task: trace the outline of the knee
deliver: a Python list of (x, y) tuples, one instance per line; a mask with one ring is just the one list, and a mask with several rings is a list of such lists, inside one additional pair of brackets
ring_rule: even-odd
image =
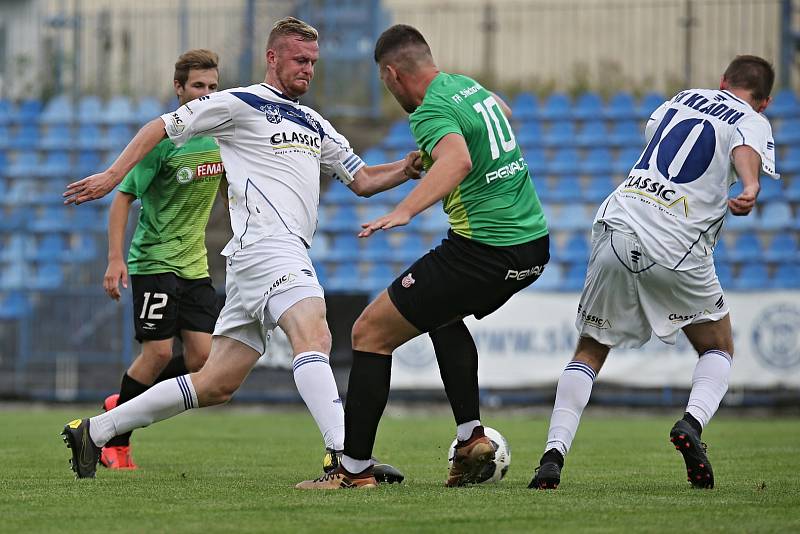
[(309, 351), (318, 351), (329, 355), (332, 345), (332, 337), (325, 318), (322, 318), (314, 321), (310, 321), (301, 329), (292, 335), (290, 339), (294, 353), (296, 354)]
[(196, 390), (198, 401), (201, 406), (210, 406), (228, 403), (239, 386), (221, 381), (217, 381), (207, 384), (199, 381), (196, 385)]
[(354, 349), (368, 352), (372, 352), (380, 354), (391, 354), (396, 347), (391, 346), (387, 341), (386, 336), (382, 335), (380, 326), (369, 313), (365, 312), (356, 320), (353, 326), (351, 334), (351, 342)]
[(142, 355), (155, 367), (162, 369), (168, 364), (172, 357), (172, 346), (167, 347), (150, 347), (146, 350), (143, 351)]
[(187, 370), (191, 373), (197, 372), (204, 366), (209, 354), (206, 352), (187, 352), (184, 356), (185, 363)]

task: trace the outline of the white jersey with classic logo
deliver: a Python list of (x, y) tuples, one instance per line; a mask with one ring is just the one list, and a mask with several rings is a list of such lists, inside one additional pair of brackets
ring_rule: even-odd
[(658, 108), (649, 119), (646, 129), (647, 146), (625, 180), (602, 204), (594, 220), (617, 229), (634, 233), (647, 255), (658, 264), (673, 270), (686, 270), (713, 262), (712, 252), (725, 217), (730, 188), (737, 180), (732, 160), (732, 149), (746, 144), (760, 154), (763, 172), (776, 179), (780, 177), (775, 171), (775, 149), (770, 124), (764, 116), (754, 111), (751, 106), (727, 90), (690, 89), (681, 92)]
[(309, 248), (316, 228), (321, 172), (347, 182), (365, 163), (353, 152), (347, 140), (315, 111), (290, 98), (268, 84), (256, 84), (213, 93), (190, 102), (175, 111), (162, 116), (168, 137), (178, 146), (197, 135), (211, 136), (217, 139), (227, 175), (229, 204), (233, 237), (222, 253), (227, 256), (265, 237), (290, 234), (298, 236)]

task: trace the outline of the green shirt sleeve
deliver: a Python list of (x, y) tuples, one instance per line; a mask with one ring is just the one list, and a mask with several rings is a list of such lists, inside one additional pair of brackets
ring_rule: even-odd
[(428, 154), (432, 154), (433, 150), (441, 139), (446, 135), (450, 133), (455, 133), (463, 137), (463, 133), (461, 127), (453, 115), (448, 115), (443, 112), (444, 106), (435, 106), (423, 103), (410, 117), (410, 128), (419, 148)]
[(146, 192), (155, 176), (157, 176), (161, 167), (163, 147), (161, 143), (155, 147), (128, 173), (119, 186), (118, 190), (135, 196), (139, 199)]

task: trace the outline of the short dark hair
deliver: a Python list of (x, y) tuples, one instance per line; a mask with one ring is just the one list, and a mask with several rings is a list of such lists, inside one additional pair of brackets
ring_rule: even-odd
[(427, 55), (431, 55), (430, 47), (421, 33), (415, 28), (409, 25), (401, 24), (396, 24), (384, 31), (378, 39), (375, 46), (374, 55), (374, 59), (376, 63), (380, 63), (385, 57), (403, 48), (410, 46), (421, 48)]
[(186, 52), (180, 56), (175, 64), (174, 80), (179, 82), (182, 88), (187, 82), (190, 70), (195, 70), (218, 69), (219, 56), (214, 52), (206, 49), (194, 49)]
[(750, 91), (753, 98), (757, 101), (763, 100), (770, 96), (775, 77), (775, 73), (771, 64), (761, 57), (750, 55), (738, 55), (730, 64), (725, 71), (723, 77), (728, 82), (729, 86)]

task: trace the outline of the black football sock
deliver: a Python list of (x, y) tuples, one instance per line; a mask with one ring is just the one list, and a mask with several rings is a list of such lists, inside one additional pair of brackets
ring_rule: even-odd
[(702, 433), (702, 426), (698, 420), (686, 411), (682, 419), (690, 424), (697, 432), (699, 437)]
[(452, 408), (455, 420), (457, 425), (480, 419), (478, 376), (478, 352), (471, 334), (463, 321), (458, 321), (430, 332), (440, 372), (446, 393)]
[[(151, 387), (150, 385), (143, 384), (130, 377), (127, 372), (123, 376), (120, 389), (119, 398), (117, 404), (118, 406), (131, 399), (136, 397)], [(132, 432), (129, 432), (116, 436), (107, 442), (105, 446), (128, 446)]]
[(164, 369), (155, 380), (154, 384), (159, 383), (165, 380), (188, 374), (189, 372), (186, 366), (184, 357), (183, 355), (179, 355), (172, 358)]
[(350, 373), (345, 408), (345, 430), (344, 455), (356, 460), (370, 460), (379, 422), (388, 400), (392, 360), (391, 356), (353, 350), (353, 363)]

